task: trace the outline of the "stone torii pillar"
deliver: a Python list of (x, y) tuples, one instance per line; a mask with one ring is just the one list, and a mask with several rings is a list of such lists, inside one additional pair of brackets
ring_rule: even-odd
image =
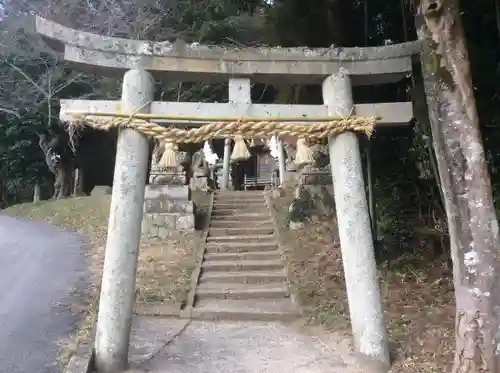
[[(357, 351), (384, 366), (389, 366), (389, 358), (388, 337), (383, 318), (383, 313), (380, 290), (377, 274), (370, 220), (366, 197), (358, 139), (356, 134), (351, 132), (345, 132), (329, 139), (329, 149), (336, 211), (342, 256), (353, 336)], [(344, 68), (340, 68), (338, 72), (326, 78), (323, 83), (323, 99), (330, 115), (335, 116), (349, 116), (353, 107), (352, 89), (348, 71)]]
[[(229, 81), (229, 103), (244, 104), (251, 104), (251, 83), (249, 78), (230, 78)], [(223, 171), (221, 189), (227, 189), (229, 184), (229, 176), (231, 149), (231, 139), (225, 139), (224, 153), (223, 166)]]
[[(136, 273), (140, 241), (146, 178), (148, 166), (149, 144), (147, 137), (132, 129), (120, 129), (118, 140), (107, 239), (95, 343), (95, 365), (99, 373), (113, 373), (125, 371), (128, 367), (128, 354), (134, 301)], [(135, 69), (125, 73), (123, 81), (122, 96), (123, 110), (128, 113), (141, 112), (149, 112), (149, 103), (154, 99), (154, 80), (151, 74), (145, 70)]]

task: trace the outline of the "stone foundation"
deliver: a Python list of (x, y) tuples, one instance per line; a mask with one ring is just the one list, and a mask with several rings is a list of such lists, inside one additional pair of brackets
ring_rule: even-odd
[(295, 199), (289, 207), (290, 219), (289, 229), (298, 229), (302, 227), (307, 220), (314, 216), (325, 216), (335, 212), (335, 204), (333, 192), (332, 177), (331, 173), (327, 171), (306, 166), (300, 173), (296, 173), (297, 181), (297, 185), (295, 191)]
[(143, 236), (164, 238), (168, 237), (173, 231), (193, 231), (195, 228), (195, 206), (193, 201), (191, 201), (190, 190), (188, 186), (180, 185), (156, 185), (152, 184), (146, 186), (142, 227), (142, 232)]

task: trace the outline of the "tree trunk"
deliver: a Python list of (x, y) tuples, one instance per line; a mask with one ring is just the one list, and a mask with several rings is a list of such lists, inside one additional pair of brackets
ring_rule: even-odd
[(498, 223), (494, 209), (490, 178), (485, 160), (473, 90), (465, 38), (460, 18), (458, 0), (420, 0), (416, 6), (416, 25), (419, 38), (428, 42), (422, 56), (422, 68), (433, 137), (433, 141), (445, 202), (454, 272), (456, 307), (456, 347), (453, 372), (500, 372), (500, 297), (498, 252), (500, 245)]
[(39, 145), (45, 156), (45, 161), (49, 169), (55, 175), (53, 199), (58, 199), (68, 197), (71, 193), (71, 189), (73, 170), (73, 159), (71, 154), (66, 149), (68, 144), (60, 136), (56, 136), (49, 142), (44, 134), (38, 134), (39, 138)]

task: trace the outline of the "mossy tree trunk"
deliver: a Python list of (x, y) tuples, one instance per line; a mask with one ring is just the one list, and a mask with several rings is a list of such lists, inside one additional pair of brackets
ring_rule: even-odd
[(485, 159), (473, 89), (465, 37), (461, 22), (458, 0), (419, 0), (416, 5), (416, 24), (419, 38), (428, 42), (422, 56), (422, 67), (434, 145), (442, 187), (444, 194), (454, 271), (456, 306), (456, 348), (453, 372), (500, 372), (500, 321), (499, 250), (500, 246), (498, 223), (494, 209), (490, 179)]
[(39, 145), (45, 156), (45, 161), (49, 169), (54, 175), (55, 179), (54, 184), (54, 190), (53, 199), (59, 199), (67, 197), (71, 194), (71, 189), (73, 170), (73, 156), (69, 150), (67, 140), (61, 135), (55, 135), (49, 142), (47, 139), (45, 134), (39, 134)]

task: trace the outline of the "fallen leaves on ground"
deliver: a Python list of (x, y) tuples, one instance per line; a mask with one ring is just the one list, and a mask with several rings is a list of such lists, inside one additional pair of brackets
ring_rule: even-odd
[[(391, 270), (379, 266), (381, 290), (394, 360), (390, 373), (435, 373), (449, 370), (452, 361), (454, 340), (453, 323), (455, 310), (451, 275), (442, 270), (440, 262), (420, 261), (419, 269), (406, 264), (403, 257), (395, 270), (391, 264)], [(286, 227), (287, 223), (288, 207), (293, 199), (293, 193), (288, 192), (283, 196), (275, 199), (274, 203), (289, 268), (291, 269), (292, 285), (311, 323), (323, 325), (326, 329), (349, 334), (349, 313), (336, 220), (334, 216), (314, 220), (306, 224), (304, 228), (296, 231), (291, 231)]]
[(177, 234), (169, 237), (168, 243), (155, 240), (146, 241), (142, 242), (137, 273), (137, 290), (136, 301), (141, 302), (167, 302), (179, 308), (184, 308), (190, 288), (191, 274), (194, 268), (195, 262), (195, 247), (200, 244), (201, 237), (197, 237), (193, 234)]

